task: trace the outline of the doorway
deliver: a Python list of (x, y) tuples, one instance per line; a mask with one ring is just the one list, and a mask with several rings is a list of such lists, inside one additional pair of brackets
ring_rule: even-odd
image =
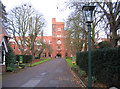
[(59, 53), (55, 56), (57, 56), (57, 58), (61, 58), (63, 56)]

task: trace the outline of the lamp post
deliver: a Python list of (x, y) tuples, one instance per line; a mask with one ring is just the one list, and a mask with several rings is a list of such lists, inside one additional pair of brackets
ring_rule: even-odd
[(92, 89), (90, 88), (92, 88), (92, 67), (91, 60), (92, 62), (91, 57), (91, 24), (93, 21), (93, 11), (95, 7), (95, 6), (84, 5), (82, 8), (84, 16), (85, 16), (85, 20), (87, 24), (88, 28), (88, 88)]
[(73, 56), (72, 53), (72, 46), (73, 42), (71, 40), (71, 58)]

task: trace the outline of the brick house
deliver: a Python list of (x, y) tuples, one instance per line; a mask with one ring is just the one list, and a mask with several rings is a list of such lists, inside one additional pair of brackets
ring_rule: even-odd
[[(8, 46), (7, 48), (8, 39), (9, 35), (8, 34), (2, 26), (0, 23), (0, 66), (2, 66), (2, 71), (5, 71), (5, 55), (7, 51), (8, 53)], [(0, 71), (1, 71), (1, 70), (0, 69)]]

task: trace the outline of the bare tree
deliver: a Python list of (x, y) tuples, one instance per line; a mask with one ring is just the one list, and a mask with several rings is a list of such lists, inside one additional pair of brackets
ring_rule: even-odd
[[(42, 32), (42, 29), (44, 25), (45, 20), (42, 18), (42, 15), (35, 14), (37, 15), (30, 18), (29, 27), (29, 35), (27, 36), (29, 36), (26, 40), (28, 44), (27, 46), (29, 47), (32, 53), (33, 59), (35, 58), (35, 52), (34, 45), (36, 37)], [(29, 51), (29, 50), (28, 49), (28, 51)]]
[(82, 15), (78, 12), (73, 12), (69, 17), (67, 23), (68, 28), (69, 32), (68, 39), (69, 37), (69, 41), (71, 39), (75, 39), (73, 41), (73, 45), (75, 52), (75, 53), (82, 50), (84, 42), (85, 42), (86, 38), (85, 38), (87, 34), (87, 31), (85, 29), (85, 23), (82, 22), (83, 18), (82, 20)]
[[(86, 3), (85, 3), (77, 1), (74, 1), (69, 3), (70, 7), (71, 7), (73, 8), (74, 6), (74, 10), (70, 16), (69, 15), (67, 25), (69, 30), (72, 30), (70, 31), (69, 31), (71, 35), (68, 36), (75, 36), (74, 38), (75, 40), (74, 41), (76, 42), (73, 44), (77, 46), (77, 48), (74, 48), (80, 51), (81, 51), (83, 47), (83, 43), (85, 47), (85, 52), (87, 49), (87, 45), (88, 37), (87, 39), (88, 31), (86, 26), (88, 25), (85, 23), (85, 18), (82, 12), (82, 6), (88, 4)], [(95, 17), (91, 27), (92, 34), (91, 32), (92, 45), (92, 49), (95, 49), (96, 47), (96, 41), (95, 43), (96, 39), (95, 37), (97, 34), (102, 29), (96, 29), (96, 27), (98, 27), (100, 23), (104, 21), (104, 14), (99, 13), (101, 14), (98, 13), (102, 11), (100, 9), (97, 5), (96, 8), (94, 12), (94, 17)], [(91, 4), (95, 4), (97, 3), (93, 3)], [(96, 15), (97, 13), (97, 17)], [(77, 35), (77, 39), (76, 37)]]
[(98, 5), (104, 13), (101, 13), (105, 15), (108, 21), (107, 26), (108, 27), (109, 25), (110, 29), (109, 28), (110, 31), (110, 39), (112, 46), (112, 47), (116, 47), (117, 45), (118, 40), (120, 39), (118, 35), (117, 34), (118, 27), (120, 26), (120, 1), (117, 0), (117, 2), (112, 2), (112, 0), (107, 0), (110, 2), (101, 2), (103, 3), (97, 2)]
[[(12, 33), (13, 37), (21, 52), (23, 54), (29, 53), (30, 49), (32, 52), (33, 57), (34, 55), (34, 43), (36, 38), (40, 33), (42, 29), (42, 28), (44, 25), (45, 21), (42, 15), (43, 14), (38, 13), (33, 7), (32, 9), (32, 6), (28, 4), (23, 4), (23, 5), (16, 7), (13, 8), (8, 15), (9, 28)], [(25, 51), (25, 47), (26, 47), (28, 48), (29, 49)]]

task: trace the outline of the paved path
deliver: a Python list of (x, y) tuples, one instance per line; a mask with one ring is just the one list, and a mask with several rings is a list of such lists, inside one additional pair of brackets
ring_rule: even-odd
[(6, 76), (7, 75), (3, 75), (3, 87), (82, 87), (82, 85), (80, 81), (79, 81), (71, 70), (68, 66), (65, 60), (63, 59), (57, 58), (59, 59), (54, 59), (45, 63), (41, 64), (38, 65), (34, 67), (26, 68), (25, 70), (21, 71), (18, 73), (11, 74)]

